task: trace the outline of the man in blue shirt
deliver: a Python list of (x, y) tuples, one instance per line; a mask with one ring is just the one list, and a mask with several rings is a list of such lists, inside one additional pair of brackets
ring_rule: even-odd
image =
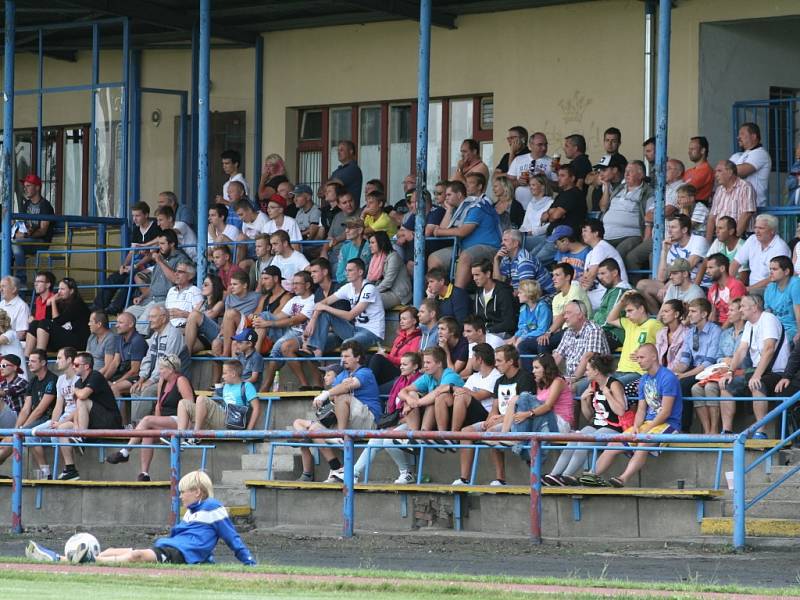
[(547, 296), (555, 294), (555, 289), (550, 271), (543, 266), (539, 260), (522, 247), (522, 235), (518, 229), (508, 229), (502, 233), (502, 244), (500, 249), (494, 257), (493, 268), (493, 278), (499, 281), (503, 281), (511, 285), (515, 292), (518, 290), (520, 281), (527, 280), (537, 280), (541, 288), (543, 295)]
[(404, 402), (403, 410), (407, 424), (410, 429), (429, 431), (436, 428), (436, 419), (435, 406), (442, 406), (442, 402), (435, 402), (443, 395), (448, 395), (452, 404), (453, 388), (458, 387), (463, 387), (464, 383), (455, 371), (447, 367), (447, 361), (445, 353), (440, 347), (428, 348), (423, 353), (423, 375), (410, 385), (399, 391), (398, 398)]
[[(680, 381), (682, 396), (686, 399), (693, 395), (706, 396), (711, 387), (702, 386), (695, 388), (698, 374), (706, 368), (716, 363), (720, 355), (719, 346), (722, 330), (718, 324), (708, 321), (713, 307), (706, 298), (696, 298), (688, 303), (688, 319), (690, 326), (684, 337), (683, 347), (678, 362), (673, 368)], [(692, 407), (697, 410), (698, 417), (702, 425), (704, 434), (715, 434), (719, 432), (719, 401), (690, 401), (684, 400), (684, 407), (682, 419), (682, 430), (690, 432), (692, 423)]]
[[(359, 342), (352, 340), (343, 343), (340, 352), (343, 369), (336, 377), (331, 388), (322, 392), (313, 399), (312, 406), (316, 411), (329, 400), (333, 402), (336, 419), (336, 428), (340, 430), (349, 429), (375, 429), (375, 422), (383, 414), (383, 407), (374, 373), (363, 365), (366, 358), (366, 350)], [(344, 475), (343, 465), (330, 448), (323, 447), (319, 450), (331, 468), (326, 483), (342, 483)], [(309, 448), (302, 447), (303, 474), (299, 481), (313, 481), (313, 458)], [(296, 419), (293, 426), (296, 431), (319, 431), (327, 428), (318, 421), (314, 420)], [(321, 439), (313, 441), (320, 444), (328, 443), (341, 444), (341, 440), (328, 440)]]
[(800, 338), (798, 331), (798, 321), (800, 321), (800, 278), (794, 276), (794, 268), (789, 257), (785, 256), (778, 256), (770, 260), (769, 267), (769, 282), (764, 293), (764, 301), (765, 309), (773, 314), (778, 318), (786, 333), (786, 337), (795, 345)]
[[(660, 365), (656, 348), (653, 344), (642, 344), (636, 352), (637, 362), (644, 371), (639, 384), (639, 402), (633, 426), (624, 432), (636, 434), (665, 434), (680, 432), (682, 409), (682, 399), (680, 382), (672, 372)], [(581, 483), (592, 485), (609, 485), (597, 476), (610, 467), (618, 454), (628, 451), (619, 447), (630, 445), (626, 443), (611, 443), (615, 448), (604, 451), (597, 460), (595, 472), (581, 478)], [(634, 452), (622, 474), (608, 480), (613, 487), (624, 487), (629, 480), (643, 468), (648, 456), (648, 451)]]
[(335, 179), (341, 181), (343, 185), (353, 198), (356, 209), (359, 205), (363, 179), (362, 172), (356, 161), (355, 156), (356, 151), (354, 142), (348, 140), (343, 140), (338, 143), (337, 150), (337, 156), (340, 163), (339, 167), (332, 172), (330, 179)]

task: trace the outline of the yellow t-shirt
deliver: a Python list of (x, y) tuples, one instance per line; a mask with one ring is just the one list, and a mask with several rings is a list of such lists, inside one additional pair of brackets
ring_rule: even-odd
[(657, 332), (665, 326), (655, 318), (648, 318), (644, 323), (637, 325), (625, 317), (619, 319), (625, 335), (617, 370), (620, 372), (635, 372), (641, 374), (644, 372), (637, 362), (633, 361), (629, 356), (634, 352), (643, 344), (648, 343), (655, 345)]
[[(583, 302), (587, 310), (588, 314), (587, 318), (590, 320), (593, 313), (591, 303), (585, 290), (577, 282), (573, 282), (567, 295), (564, 295), (560, 292), (555, 295), (552, 300), (552, 313), (554, 317), (562, 314), (566, 304), (573, 300), (579, 300)], [(563, 328), (566, 328), (566, 323), (564, 323)]]
[(398, 227), (387, 213), (383, 212), (377, 219), (371, 215), (367, 215), (364, 220), (365, 227), (373, 230), (374, 231), (385, 231), (390, 238), (396, 234)]

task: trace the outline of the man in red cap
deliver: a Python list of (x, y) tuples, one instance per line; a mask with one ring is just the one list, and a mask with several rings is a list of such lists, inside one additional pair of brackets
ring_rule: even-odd
[(289, 200), (277, 193), (271, 196), (267, 205), (267, 215), (269, 219), (264, 229), (264, 233), (271, 234), (279, 230), (286, 231), (295, 250), (300, 250), (300, 246), (296, 242), (303, 239), (300, 229), (295, 219), (285, 214)]
[[(12, 246), (17, 275), (22, 283), (27, 282), (27, 275), (25, 270), (26, 254), (33, 254), (42, 247), (29, 242), (41, 242), (48, 243), (52, 240), (54, 223), (47, 221), (25, 220), (27, 221), (16, 222), (12, 228), (12, 238), (16, 241)], [(22, 212), (31, 215), (55, 215), (52, 205), (41, 196), (42, 180), (34, 174), (28, 174), (24, 179), (20, 180), (23, 185), (25, 200)]]

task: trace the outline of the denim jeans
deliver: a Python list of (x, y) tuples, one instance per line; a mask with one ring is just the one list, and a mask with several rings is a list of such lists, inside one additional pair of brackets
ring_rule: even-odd
[[(552, 410), (545, 414), (527, 419), (519, 423), (513, 423), (511, 430), (516, 433), (523, 432), (542, 432), (546, 426), (548, 432), (558, 432), (556, 417)], [(517, 412), (523, 412), (533, 410), (543, 405), (543, 403), (537, 399), (535, 395), (529, 392), (523, 392), (518, 398), (514, 410)], [(530, 461), (530, 455), (527, 444), (520, 443), (513, 446), (512, 451), (526, 461)]]
[[(414, 466), (414, 456), (401, 450), (394, 444), (392, 439), (387, 439), (373, 438), (369, 442), (367, 447), (362, 452), (354, 467), (354, 474), (360, 479), (376, 455), (381, 449), (385, 450), (390, 457), (396, 464), (399, 470), (411, 471)], [(405, 431), (410, 428), (404, 423), (395, 428), (395, 430)]]
[[(594, 442), (580, 442), (575, 444), (570, 444), (562, 451), (555, 465), (551, 471), (552, 475), (562, 475), (573, 476), (586, 466), (586, 462), (590, 451), (579, 448), (585, 446), (598, 445)], [(603, 427), (597, 428), (591, 425), (587, 425), (579, 432), (586, 434), (598, 433), (599, 434), (615, 434), (619, 433), (610, 427)]]
[(328, 338), (328, 331), (331, 327), (334, 333), (343, 343), (350, 340), (358, 341), (365, 349), (378, 344), (382, 344), (383, 340), (369, 330), (355, 326), (354, 324), (339, 317), (323, 311), (319, 316), (317, 320), (314, 332), (309, 341), (309, 346), (322, 350), (323, 354), (325, 353), (326, 345)]
[[(289, 328), (270, 327), (266, 329), (266, 335), (276, 343), (276, 346), (278, 340), (283, 337), (289, 332)], [(259, 316), (264, 320), (275, 321), (279, 318), (272, 313), (268, 311), (263, 311)]]
[(277, 360), (285, 356), (282, 352), (282, 345), (286, 342), (292, 340), (296, 340), (299, 348), (303, 343), (302, 335), (294, 331), (290, 330), (289, 331), (276, 340), (270, 352), (270, 357), (276, 364), (276, 368), (281, 369), (285, 363), (285, 361)]

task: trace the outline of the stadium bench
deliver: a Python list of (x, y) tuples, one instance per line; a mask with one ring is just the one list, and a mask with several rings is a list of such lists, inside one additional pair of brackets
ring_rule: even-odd
[[(503, 486), (473, 485), (458, 486), (438, 484), (414, 484), (402, 485), (390, 483), (355, 484), (355, 492), (400, 495), (400, 516), (405, 519), (408, 515), (408, 496), (415, 494), (449, 496), (453, 497), (453, 518), (455, 530), (460, 531), (463, 527), (465, 496), (530, 496), (530, 487), (514, 485)], [(703, 502), (720, 498), (726, 493), (721, 490), (705, 489), (642, 488), (543, 487), (541, 491), (543, 496), (572, 498), (572, 516), (574, 521), (580, 521), (582, 517), (582, 502), (585, 498), (602, 497), (654, 499), (695, 500), (697, 523), (701, 523), (705, 512)], [(256, 511), (256, 490), (263, 489), (293, 491), (312, 490), (316, 491), (342, 493), (343, 485), (334, 483), (281, 481), (245, 480), (245, 485), (251, 492), (251, 510)]]

